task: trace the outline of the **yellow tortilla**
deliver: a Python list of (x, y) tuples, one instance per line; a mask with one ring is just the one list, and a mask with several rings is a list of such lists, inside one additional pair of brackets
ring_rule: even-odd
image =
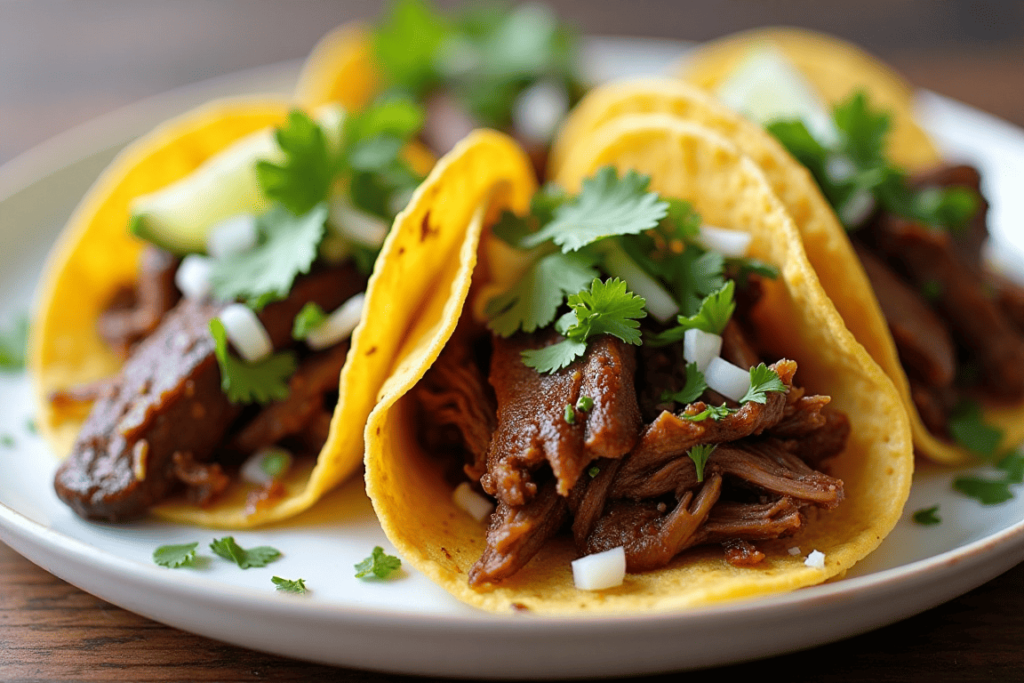
[[(708, 222), (752, 233), (752, 255), (780, 266), (781, 278), (766, 287), (764, 314), (756, 320), (762, 340), (772, 340), (773, 352), (799, 360), (798, 383), (833, 397), (833, 404), (849, 416), (853, 431), (846, 451), (834, 461), (834, 473), (845, 481), (847, 497), (837, 510), (813, 518), (798, 536), (758, 545), (769, 557), (755, 568), (740, 569), (727, 564), (718, 548), (689, 550), (664, 569), (627, 576), (623, 586), (597, 593), (575, 590), (570, 565), (576, 554), (570, 538), (554, 539), (516, 575), (490, 589), (474, 590), (467, 584), (467, 573), (485, 546), (485, 527), (456, 506), (437, 460), (445, 454), (426, 454), (417, 439), (414, 403), (406, 393), (418, 382), (451, 336), (467, 298), (479, 241), (488, 239), (486, 215), (494, 213), (485, 193), (465, 193), (464, 186), (481, 178), (457, 173), (449, 181), (433, 175), (433, 199), (424, 192), (407, 210), (414, 215), (455, 204), (462, 207), (458, 222), (436, 224), (438, 229), (462, 242), (457, 259), (447, 265), (451, 277), (423, 313), (416, 334), (410, 335), (367, 426), (366, 478), (368, 490), (384, 530), (403, 558), (465, 603), (496, 612), (509, 612), (514, 606), (548, 614), (590, 614), (666, 611), (786, 591), (836, 578), (875, 548), (898, 520), (911, 483), (913, 460), (909, 425), (893, 385), (845, 327), (806, 258), (796, 228), (758, 166), (715, 132), (669, 117), (612, 123), (568, 154), (556, 180), (572, 192), (582, 179), (607, 164), (652, 175), (652, 187), (668, 196), (690, 199)], [(498, 167), (517, 154), (524, 169), (504, 178), (518, 194), (532, 189), (522, 153), (468, 142), (441, 160), (445, 169), (492, 168), (487, 183), (496, 184), (502, 179)], [(802, 558), (814, 548), (826, 554), (824, 571), (805, 566)], [(800, 546), (801, 556), (789, 555), (788, 548)]]
[(858, 90), (869, 92), (873, 107), (891, 111), (893, 127), (888, 142), (888, 155), (898, 165), (912, 170), (934, 165), (942, 160), (931, 140), (914, 119), (913, 88), (888, 66), (859, 47), (831, 36), (794, 28), (764, 28), (739, 33), (702, 45), (686, 57), (678, 72), (680, 77), (712, 92), (758, 47), (768, 44), (780, 50), (807, 79), (830, 106), (841, 102)]
[[(809, 172), (791, 156), (770, 134), (724, 106), (704, 91), (677, 80), (650, 78), (609, 84), (594, 90), (579, 104), (565, 124), (551, 156), (552, 174), (560, 173), (575, 140), (591, 140), (598, 130), (622, 117), (664, 114), (699, 123), (715, 130), (729, 139), (760, 166), (800, 232), (808, 258), (821, 279), (821, 283), (848, 327), (894, 383), (910, 418), (916, 449), (927, 458), (943, 464), (963, 464), (976, 458), (965, 449), (931, 434), (924, 425), (912, 400), (908, 381), (878, 301), (843, 228)], [(1024, 405), (985, 407), (985, 421), (1004, 430), (1004, 448), (1024, 442)]]
[(326, 103), (337, 103), (347, 109), (357, 110), (366, 106), (380, 90), (380, 78), (373, 59), (371, 39), (368, 28), (356, 22), (340, 26), (322, 38), (317, 44), (304, 64), (296, 86), (295, 100), (303, 109), (312, 109)]
[[(116, 290), (135, 281), (143, 242), (127, 233), (130, 200), (164, 187), (190, 174), (203, 162), (250, 133), (282, 124), (292, 104), (283, 99), (240, 98), (213, 102), (162, 124), (124, 149), (98, 179), (80, 203), (50, 255), (43, 272), (28, 360), (35, 384), (40, 432), (59, 456), (67, 455), (88, 412), (88, 406), (58, 407), (48, 399), (52, 392), (115, 375), (122, 362), (109, 350), (95, 328), (98, 317)], [(176, 499), (153, 508), (156, 515), (174, 521), (217, 527), (244, 528), (283, 519), (300, 513), (361, 466), (363, 448), (362, 428), (375, 402), (377, 389), (391, 367), (391, 350), (398, 326), (415, 312), (406, 298), (391, 295), (396, 282), (378, 285), (376, 276), (370, 278), (364, 310), (368, 313), (353, 334), (349, 355), (340, 377), (339, 398), (325, 446), (316, 462), (298, 462), (281, 480), (286, 495), (251, 514), (246, 509), (247, 486), (237, 482), (211, 506), (201, 509)], [(361, 107), (369, 98), (370, 87), (356, 77), (363, 64), (348, 52), (323, 49), (316, 51), (304, 71), (295, 99), (312, 106), (334, 101)], [(425, 174), (434, 163), (433, 155), (415, 143), (405, 153), (413, 169)], [(388, 236), (379, 258), (406, 248), (409, 237)], [(400, 287), (423, 288), (429, 283), (419, 271), (408, 274)]]

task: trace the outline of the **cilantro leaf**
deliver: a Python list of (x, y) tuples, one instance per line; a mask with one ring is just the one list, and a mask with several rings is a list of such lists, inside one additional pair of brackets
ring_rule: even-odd
[(175, 568), (192, 565), (195, 559), (195, 551), (198, 545), (198, 541), (188, 544), (159, 546), (153, 553), (152, 559), (158, 565), (170, 568)]
[(355, 565), (356, 572), (355, 578), (366, 578), (372, 575), (379, 579), (386, 579), (401, 567), (401, 561), (398, 557), (387, 555), (380, 546), (375, 546), (371, 555), (359, 563)]
[(525, 247), (532, 248), (551, 240), (565, 252), (576, 251), (589, 244), (603, 238), (619, 235), (636, 234), (655, 227), (668, 212), (669, 204), (660, 200), (657, 193), (647, 191), (649, 178), (630, 170), (620, 179), (612, 166), (602, 168), (593, 176), (584, 180), (579, 195), (572, 201), (563, 204), (554, 211), (554, 218), (537, 232), (522, 240)]
[(629, 291), (626, 282), (618, 278), (612, 278), (603, 282), (596, 277), (592, 282), (589, 290), (583, 289), (568, 298), (568, 303), (576, 316), (576, 323), (568, 328), (566, 337), (574, 340), (583, 341), (600, 334), (610, 334), (625, 342), (639, 346), (641, 342), (638, 320), (646, 317), (645, 300)]
[(387, 17), (375, 30), (373, 36), (373, 48), (375, 59), (390, 82), (413, 95), (421, 95), (437, 81), (436, 58), (442, 43), (451, 30), (444, 18), (438, 15), (428, 3), (421, 0), (401, 0), (395, 4)]
[(869, 109), (866, 94), (862, 91), (858, 91), (847, 100), (835, 106), (832, 117), (843, 135), (845, 151), (858, 166), (867, 166), (884, 162), (884, 148), (885, 140), (890, 128), (890, 115), (885, 112), (873, 112)]
[(217, 555), (223, 558), (234, 562), (242, 569), (262, 567), (279, 558), (282, 554), (277, 549), (267, 546), (261, 546), (250, 549), (243, 549), (235, 541), (233, 537), (230, 536), (213, 540), (210, 545), (211, 550)]
[(1015, 484), (1020, 484), (1024, 483), (1024, 453), (1010, 451), (996, 464), (996, 468), (1005, 472), (1005, 479), (1008, 483)]
[(981, 406), (977, 402), (965, 400), (960, 402), (952, 411), (948, 424), (949, 432), (955, 442), (977, 455), (987, 458), (995, 456), (1004, 435), (1000, 429), (984, 422)]
[(275, 131), (275, 138), (284, 155), (284, 160), (280, 163), (263, 160), (257, 162), (256, 169), (258, 182), (265, 195), (288, 209), (294, 215), (305, 215), (315, 206), (326, 199), (335, 174), (335, 162), (329, 149), (327, 138), (320, 126), (308, 115), (300, 110), (292, 110), (289, 114), (286, 124)]
[(305, 594), (307, 590), (304, 580), (301, 578), (294, 580), (285, 579), (274, 575), (271, 580), (276, 587), (277, 591), (301, 594)]
[(939, 505), (936, 505), (929, 508), (922, 509), (914, 512), (912, 518), (915, 523), (926, 526), (936, 525), (940, 524), (942, 520), (937, 515), (939, 509)]
[(1010, 483), (1005, 480), (993, 480), (976, 477), (957, 477), (953, 483), (953, 488), (967, 496), (974, 498), (984, 505), (992, 505), (1006, 502), (1014, 497), (1009, 487)]
[(731, 408), (725, 404), (718, 406), (708, 406), (701, 412), (690, 415), (680, 415), (681, 418), (690, 421), (698, 422), (710, 418), (715, 421), (719, 421), (738, 411), (737, 409)]
[(691, 316), (678, 316), (677, 321), (682, 330), (693, 329), (698, 329), (711, 334), (721, 335), (735, 310), (734, 292), (736, 283), (732, 280), (728, 280), (720, 288), (704, 297), (697, 313)]
[(298, 341), (305, 339), (309, 333), (321, 325), (326, 320), (327, 315), (319, 305), (314, 302), (307, 302), (293, 321), (292, 338)]
[(576, 422), (575, 415), (575, 410), (571, 404), (567, 404), (564, 408), (563, 414), (563, 418), (566, 423), (573, 426)]
[(582, 412), (587, 413), (593, 408), (594, 404), (594, 400), (589, 396), (584, 395), (579, 397), (576, 404), (576, 409)]
[(221, 373), (221, 387), (232, 403), (250, 403), (255, 402), (263, 404), (287, 398), (289, 391), (288, 381), (297, 367), (295, 355), (290, 352), (277, 353), (257, 363), (248, 363), (229, 354), (227, 346), (227, 336), (222, 322), (215, 318), (210, 320), (210, 330), (215, 342), (215, 353)]
[(242, 298), (258, 309), (260, 303), (287, 297), (295, 278), (300, 274), (308, 273), (317, 257), (318, 245), (323, 237), (328, 210), (326, 204), (321, 203), (305, 214), (296, 216), (279, 206), (275, 206), (257, 219), (257, 227), (263, 240), (252, 250), (213, 262), (211, 281), (215, 297), (223, 302)]
[(687, 405), (698, 400), (703, 393), (708, 389), (704, 375), (699, 370), (696, 363), (689, 363), (686, 367), (686, 377), (684, 387), (679, 391), (673, 393), (668, 391), (664, 392), (661, 397), (661, 401), (672, 401), (683, 405)]
[(29, 323), (27, 315), (21, 315), (10, 328), (0, 332), (0, 371), (12, 371), (24, 369), (27, 352), (27, 343), (29, 332)]
[(697, 474), (697, 482), (704, 482), (704, 470), (708, 459), (717, 447), (717, 444), (700, 444), (693, 447), (687, 452), (687, 456), (694, 462)]
[(787, 388), (776, 371), (762, 363), (750, 369), (750, 388), (739, 401), (740, 405), (750, 402), (762, 404), (766, 403), (768, 392), (786, 392)]
[(512, 288), (490, 300), (485, 310), (489, 318), (488, 328), (503, 337), (508, 337), (518, 331), (533, 332), (550, 324), (566, 297), (586, 287), (598, 274), (591, 257), (583, 254), (564, 254), (556, 252), (542, 257), (535, 262)]
[(2, 434), (0, 437), (0, 446), (7, 448), (13, 448), (16, 446), (16, 442), (13, 436), (9, 434)]
[(527, 350), (522, 352), (524, 363), (542, 373), (547, 374), (555, 372), (568, 366), (574, 361), (585, 353), (587, 347), (586, 342), (569, 339), (565, 339), (540, 349)]
[(422, 107), (407, 99), (390, 97), (375, 102), (362, 111), (353, 113), (346, 117), (343, 127), (343, 147), (342, 158), (345, 165), (357, 171), (379, 171), (387, 169), (400, 158), (403, 147), (423, 126), (425, 115)]

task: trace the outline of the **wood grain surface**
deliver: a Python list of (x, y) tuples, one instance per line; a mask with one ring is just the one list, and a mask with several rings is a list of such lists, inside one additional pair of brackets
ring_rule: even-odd
[[(96, 0), (23, 2), (0, 0), (0, 164), (59, 132), (133, 101), (188, 83), (237, 70), (304, 56), (319, 36), (341, 22), (377, 14), (380, 3), (363, 0), (179, 0), (175, 2)], [(686, 3), (669, 0), (633, 0), (629, 3), (560, 0), (550, 3), (587, 33), (641, 35), (703, 40), (755, 25), (794, 24), (834, 32), (868, 47), (902, 71), (912, 82), (969, 103), (1024, 127), (1024, 3), (930, 2), (926, 0), (862, 0), (842, 3), (782, 0)], [(107, 604), (56, 578), (0, 545), (0, 681), (213, 681), (398, 680), (402, 677), (319, 666), (249, 651), (172, 629)], [(936, 609), (868, 634), (805, 652), (694, 674), (701, 678), (777, 676), (791, 681), (1024, 680), (1024, 563), (978, 589)], [(678, 673), (648, 680), (678, 680)]]

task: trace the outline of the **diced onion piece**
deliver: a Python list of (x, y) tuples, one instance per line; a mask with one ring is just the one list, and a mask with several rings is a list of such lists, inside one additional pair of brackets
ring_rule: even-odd
[(645, 299), (645, 306), (650, 315), (663, 323), (668, 321), (679, 313), (679, 309), (671, 294), (649, 275), (620, 247), (612, 242), (604, 244), (605, 259), (604, 266), (608, 273), (625, 281), (629, 289), (635, 294)]
[(723, 340), (721, 336), (693, 328), (685, 331), (684, 336), (684, 357), (687, 362), (696, 363), (698, 370), (705, 372), (713, 359), (719, 357), (721, 351)]
[(384, 240), (390, 227), (383, 219), (371, 215), (353, 207), (345, 197), (337, 197), (330, 202), (328, 221), (335, 233), (351, 241), (364, 246), (373, 248), (380, 247)]
[(349, 337), (359, 323), (362, 313), (365, 297), (365, 293), (360, 293), (353, 296), (328, 316), (323, 322), (308, 334), (305, 341), (309, 347), (315, 350), (325, 349)]
[(711, 360), (705, 372), (705, 380), (708, 386), (713, 390), (734, 401), (738, 401), (746, 394), (750, 387), (750, 372), (730, 363), (719, 357)]
[(225, 329), (227, 337), (242, 358), (251, 363), (260, 361), (270, 355), (273, 349), (269, 335), (256, 315), (250, 308), (242, 304), (231, 304), (222, 311), (219, 317)]
[(515, 131), (527, 142), (542, 145), (550, 142), (559, 123), (565, 116), (569, 108), (569, 97), (564, 86), (560, 83), (548, 80), (542, 80), (529, 87), (520, 94), (513, 107), (512, 120)]
[(494, 509), (494, 505), (491, 501), (475, 492), (468, 482), (462, 482), (453, 490), (452, 499), (456, 506), (467, 513), (477, 521), (481, 522), (489, 516)]
[(860, 225), (869, 218), (875, 208), (875, 200), (872, 194), (868, 190), (860, 189), (848, 198), (839, 209), (839, 217), (844, 226), (851, 227), (856, 227)]
[(711, 251), (717, 252), (727, 257), (738, 258), (746, 256), (752, 238), (751, 234), (738, 230), (730, 230), (707, 225), (701, 225), (697, 241), (703, 247)]
[(247, 482), (260, 485), (265, 485), (282, 476), (291, 466), (293, 459), (289, 452), (281, 448), (274, 447), (261, 449), (249, 457), (243, 464), (240, 470), (240, 477)]
[(787, 552), (792, 556), (796, 556), (801, 554), (801, 549), (797, 546), (798, 547), (793, 547), (789, 548)]
[(623, 583), (626, 571), (626, 556), (622, 546), (616, 548), (580, 558), (571, 562), (575, 587), (581, 590), (601, 590), (618, 586)]
[(249, 214), (239, 214), (221, 221), (212, 227), (206, 241), (207, 252), (210, 256), (219, 259), (249, 251), (256, 245), (258, 234), (255, 215)]
[(813, 550), (806, 558), (804, 564), (809, 567), (819, 569), (824, 569), (825, 565), (825, 554), (817, 550)]
[(826, 160), (825, 171), (828, 177), (833, 181), (837, 183), (841, 183), (853, 177), (856, 172), (856, 167), (846, 155), (840, 154), (830, 154)]
[(175, 274), (175, 283), (186, 299), (205, 299), (210, 294), (212, 287), (211, 279), (212, 261), (207, 257), (191, 253), (183, 258)]

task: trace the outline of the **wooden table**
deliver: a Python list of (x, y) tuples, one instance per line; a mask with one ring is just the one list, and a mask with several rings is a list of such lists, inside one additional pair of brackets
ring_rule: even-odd
[[(374, 15), (378, 2), (248, 0), (156, 2), (41, 2), (0, 2), (0, 164), (61, 130), (140, 98), (207, 77), (304, 55), (322, 32), (350, 18)], [(800, 0), (783, 3), (701, 3), (692, 7), (671, 0), (631, 1), (627, 12), (618, 4), (563, 0), (552, 3), (589, 33), (614, 33), (704, 39), (757, 24), (798, 24), (839, 33), (864, 44), (899, 68), (915, 83), (980, 107), (1024, 127), (1024, 4), (992, 3), (864, 0), (838, 5)], [(139, 681), (392, 680), (398, 677), (313, 665), (245, 650), (168, 628), (105, 603), (53, 577), (0, 544), (0, 681), (96, 680)], [(1022, 680), (1024, 671), (1024, 563), (978, 589), (929, 612), (865, 635), (805, 652), (707, 672), (707, 676), (776, 674), (788, 680)]]

